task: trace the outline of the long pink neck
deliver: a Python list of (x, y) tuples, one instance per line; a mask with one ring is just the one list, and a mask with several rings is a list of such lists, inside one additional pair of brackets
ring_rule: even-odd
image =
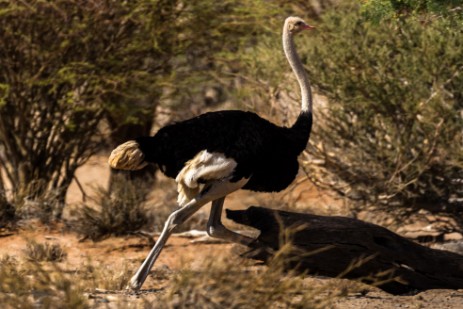
[(297, 53), (295, 47), (293, 39), (293, 35), (290, 33), (286, 23), (285, 24), (282, 37), (284, 52), (300, 86), (302, 103), (301, 101), (301, 112), (312, 112), (312, 96), (310, 84), (307, 74)]

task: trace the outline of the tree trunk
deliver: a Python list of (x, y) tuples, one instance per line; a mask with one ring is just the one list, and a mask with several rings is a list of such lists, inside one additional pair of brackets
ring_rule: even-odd
[[(300, 272), (332, 277), (339, 277), (359, 280), (365, 283), (374, 285), (391, 294), (402, 294), (417, 290), (438, 289), (463, 289), (463, 256), (458, 254), (425, 247), (404, 238), (380, 226), (347, 217), (321, 216), (268, 209), (260, 207), (251, 206), (247, 210), (227, 211), (227, 217), (238, 223), (250, 226), (261, 231), (256, 241), (250, 245), (251, 251), (245, 253), (245, 257), (268, 262), (284, 243), (291, 242), (293, 250), (288, 253), (288, 262), (284, 267)], [(285, 239), (284, 235), (291, 235)]]

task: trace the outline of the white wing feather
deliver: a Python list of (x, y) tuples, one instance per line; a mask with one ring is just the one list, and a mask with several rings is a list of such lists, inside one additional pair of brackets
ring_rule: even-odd
[(201, 182), (206, 182), (216, 180), (221, 180), (231, 176), (237, 164), (235, 160), (228, 158), (223, 154), (214, 152), (210, 153), (205, 150), (200, 152), (192, 159), (187, 162), (184, 167), (179, 173), (176, 178), (178, 194), (178, 204), (182, 206), (199, 194)]

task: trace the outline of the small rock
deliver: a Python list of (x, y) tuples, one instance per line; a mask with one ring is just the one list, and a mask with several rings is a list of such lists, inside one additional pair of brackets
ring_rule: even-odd
[(461, 233), (457, 232), (453, 232), (444, 235), (444, 241), (454, 241), (463, 239), (463, 235)]
[(437, 237), (441, 234), (439, 232), (433, 231), (427, 231), (419, 230), (417, 231), (413, 231), (403, 232), (401, 233), (403, 237), (411, 239), (417, 239), (421, 237)]
[(463, 242), (461, 241), (456, 241), (452, 242), (449, 242), (441, 244), (436, 244), (431, 247), (435, 249), (450, 251), (451, 252), (452, 252), (463, 255)]

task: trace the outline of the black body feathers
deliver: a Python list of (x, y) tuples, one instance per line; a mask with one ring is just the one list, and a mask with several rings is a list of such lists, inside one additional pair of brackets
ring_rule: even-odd
[(312, 113), (302, 111), (293, 127), (279, 127), (252, 112), (236, 111), (223, 111), (206, 113), (194, 118), (167, 126), (161, 129), (152, 137), (142, 137), (137, 139), (140, 149), (144, 153), (146, 161), (158, 164), (161, 170), (169, 177), (175, 178), (186, 162), (190, 160), (202, 150), (221, 153), (237, 162), (237, 166), (232, 177), (232, 181), (245, 177), (250, 179), (243, 189), (268, 192), (284, 190), (295, 178), (298, 171), (298, 164), (297, 157), (306, 147), (310, 134), (312, 122)]

